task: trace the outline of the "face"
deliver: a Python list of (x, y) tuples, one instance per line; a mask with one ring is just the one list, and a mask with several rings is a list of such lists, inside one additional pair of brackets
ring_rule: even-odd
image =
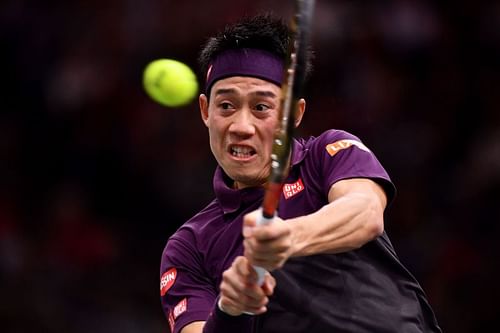
[(200, 107), (202, 118), (208, 129), (211, 149), (218, 163), (229, 177), (235, 181), (235, 187), (240, 188), (262, 185), (267, 179), (270, 168), (270, 157), (273, 137), (276, 129), (281, 90), (278, 86), (265, 80), (249, 77), (231, 77), (217, 81), (212, 87), (209, 102), (204, 94), (200, 96)]

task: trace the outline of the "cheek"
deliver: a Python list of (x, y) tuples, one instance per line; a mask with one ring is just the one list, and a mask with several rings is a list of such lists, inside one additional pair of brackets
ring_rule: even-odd
[(213, 145), (217, 145), (219, 143), (223, 141), (223, 136), (224, 130), (222, 126), (216, 126), (216, 123), (212, 123), (209, 127), (209, 131), (210, 141)]
[(265, 129), (266, 131), (266, 135), (267, 139), (271, 142), (273, 141), (275, 135), (279, 132), (279, 128), (277, 126), (277, 121), (273, 121), (266, 125)]

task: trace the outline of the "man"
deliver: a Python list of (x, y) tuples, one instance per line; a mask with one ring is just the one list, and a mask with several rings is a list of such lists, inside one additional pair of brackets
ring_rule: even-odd
[[(330, 130), (314, 138), (294, 140), (289, 170), (276, 217), (271, 225), (255, 226), (270, 168), (270, 159), (272, 140), (276, 127), (283, 75), (283, 65), (290, 36), (286, 23), (266, 15), (243, 20), (227, 28), (207, 43), (200, 56), (202, 68), (206, 74), (206, 93), (199, 96), (201, 117), (208, 129), (211, 149), (218, 163), (214, 178), (215, 200), (181, 227), (168, 241), (162, 257), (160, 290), (162, 303), (172, 332), (193, 333), (206, 332), (440, 332), (437, 322), (420, 286), (399, 261), (384, 229), (383, 212), (395, 191), (390, 179), (372, 152), (356, 137), (343, 131)], [(269, 270), (262, 285), (256, 285), (257, 276), (253, 266), (260, 266)], [(299, 126), (306, 107), (305, 99), (300, 99), (295, 125)]]

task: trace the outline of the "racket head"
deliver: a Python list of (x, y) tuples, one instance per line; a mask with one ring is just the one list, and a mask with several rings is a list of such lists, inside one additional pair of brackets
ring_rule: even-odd
[(292, 38), (289, 44), (289, 48), (284, 71), (284, 78), (281, 89), (282, 90), (278, 120), (279, 127), (276, 132), (273, 142), (271, 157), (271, 169), (262, 206), (263, 216), (267, 218), (272, 218), (277, 208), (282, 188), (283, 183), (288, 174), (296, 115), (297, 116), (299, 100), (302, 96), (303, 92), (307, 69), (307, 58), (308, 48), (312, 28), (315, 0), (295, 0), (295, 14), (290, 23), (290, 27)]

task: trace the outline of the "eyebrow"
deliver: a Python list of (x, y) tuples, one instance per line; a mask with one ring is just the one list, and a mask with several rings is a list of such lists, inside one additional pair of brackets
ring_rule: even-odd
[(219, 88), (221, 89), (217, 89), (214, 93), (214, 95), (219, 95), (232, 94), (236, 94), (236, 90), (232, 88)]
[[(267, 90), (259, 90), (252, 92), (251, 95), (256, 95), (261, 97), (265, 97), (276, 98), (277, 96), (274, 92)], [(221, 89), (217, 89), (214, 93), (214, 95), (236, 94), (237, 94), (237, 90), (233, 88), (219, 88)]]

